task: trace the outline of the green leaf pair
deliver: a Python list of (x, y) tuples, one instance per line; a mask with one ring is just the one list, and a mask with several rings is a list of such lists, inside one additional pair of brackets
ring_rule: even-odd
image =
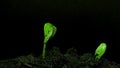
[(57, 30), (57, 28), (53, 25), (50, 23), (46, 23), (44, 26), (44, 43), (47, 43), (49, 39), (53, 37), (55, 34)]

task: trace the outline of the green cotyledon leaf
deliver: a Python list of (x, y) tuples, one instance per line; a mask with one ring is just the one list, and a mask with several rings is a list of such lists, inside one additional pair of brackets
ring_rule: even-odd
[(44, 43), (47, 43), (50, 38), (54, 36), (57, 30), (57, 28), (53, 25), (50, 23), (46, 23), (44, 26)]
[(101, 43), (97, 48), (95, 52), (96, 60), (98, 60), (102, 57), (105, 52), (107, 47), (106, 43)]

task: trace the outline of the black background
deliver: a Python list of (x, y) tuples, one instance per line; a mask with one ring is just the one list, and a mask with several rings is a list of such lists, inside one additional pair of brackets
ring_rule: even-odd
[(44, 23), (49, 22), (56, 26), (57, 28), (57, 32), (55, 36), (50, 40), (49, 41), (47, 45), (47, 49), (51, 49), (54, 46), (58, 46), (62, 52), (63, 53), (65, 53), (67, 49), (73, 47), (77, 49), (78, 50), (78, 54), (82, 55), (84, 53), (89, 52), (93, 54), (97, 46), (102, 42), (108, 43), (107, 44), (107, 50), (104, 56), (106, 58), (112, 61), (120, 62), (120, 58), (119, 54), (120, 46), (119, 48), (120, 42), (120, 14), (120, 6), (119, 4), (120, 2), (116, 0), (112, 1), (104, 0), (97, 1), (93, 0), (92, 1), (86, 0), (65, 0), (67, 1), (62, 0), (56, 1), (58, 0), (42, 0), (44, 1), (38, 0), (10, 0), (8, 1), (0, 2), (0, 7), (1, 5), (0, 12), (0, 18), (1, 34), (0, 36), (1, 40), (0, 49), (1, 59), (11, 58), (17, 56), (30, 54), (32, 52), (36, 54), (41, 54), (42, 52), (43, 41), (44, 35), (43, 31)]

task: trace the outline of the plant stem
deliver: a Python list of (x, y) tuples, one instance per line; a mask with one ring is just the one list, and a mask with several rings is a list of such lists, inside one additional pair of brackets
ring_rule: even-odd
[(45, 58), (46, 48), (46, 43), (44, 43), (43, 49), (42, 58), (44, 59)]

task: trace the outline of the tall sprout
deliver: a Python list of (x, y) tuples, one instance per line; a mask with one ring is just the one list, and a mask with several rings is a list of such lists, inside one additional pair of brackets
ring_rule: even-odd
[(42, 57), (44, 60), (45, 57), (45, 55), (46, 51), (45, 53), (46, 49), (46, 45), (49, 39), (53, 37), (55, 34), (57, 30), (57, 28), (55, 26), (48, 22), (49, 23), (45, 23), (44, 28), (44, 40), (43, 45), (44, 43), (43, 48)]

